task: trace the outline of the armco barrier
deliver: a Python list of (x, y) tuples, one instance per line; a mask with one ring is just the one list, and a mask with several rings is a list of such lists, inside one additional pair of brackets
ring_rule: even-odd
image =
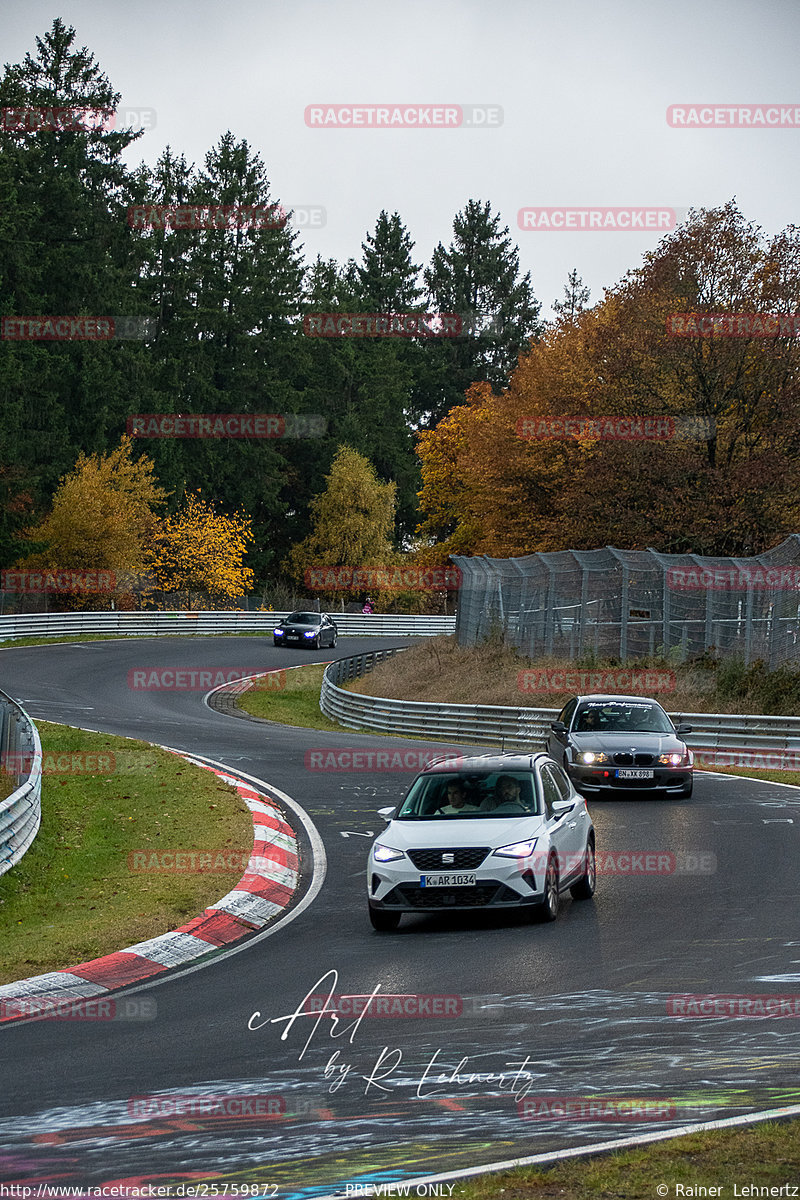
[[(558, 716), (559, 709), (430, 703), (397, 700), (360, 694), (345, 690), (339, 685), (371, 671), (378, 662), (400, 651), (390, 650), (357, 655), (332, 663), (324, 673), (319, 706), (324, 714), (348, 728), (374, 730), (401, 736), (413, 736), (523, 749), (542, 748), (549, 724)], [(687, 721), (694, 729), (686, 740), (694, 750), (780, 750), (800, 753), (800, 717), (733, 714), (670, 713), (673, 722)]]
[(437, 738), (483, 744), (527, 747), (535, 740), (542, 741), (547, 723), (557, 715), (558, 710), (428, 703), (380, 698), (346, 691), (339, 685), (371, 671), (378, 662), (400, 651), (383, 650), (350, 657), (333, 663), (324, 672), (319, 706), (325, 715), (349, 728), (379, 730), (386, 733)]
[(25, 764), (26, 769), (14, 778), (16, 789), (11, 795), (0, 801), (0, 876), (20, 860), (32, 843), (38, 831), (41, 818), (41, 775), (42, 753), (37, 729), (22, 707), (4, 692), (0, 692), (0, 769), (3, 773), (0, 778), (10, 778), (5, 774), (8, 764)]
[[(0, 641), (24, 637), (41, 636), (51, 637), (96, 634), (111, 636), (218, 635), (241, 633), (270, 634), (275, 626), (288, 612), (251, 612), (235, 610), (219, 611), (123, 612), (115, 611), (0, 615)], [(331, 612), (341, 636), (431, 636), (454, 633), (456, 617), (381, 614), (341, 613)]]

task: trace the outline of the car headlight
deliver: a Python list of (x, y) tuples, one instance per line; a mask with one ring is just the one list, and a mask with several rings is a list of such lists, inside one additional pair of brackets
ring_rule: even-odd
[(304, 631), (304, 636), (308, 638), (312, 638), (316, 636), (316, 631), (312, 630), (307, 630), (309, 631)]
[(658, 764), (671, 766), (686, 765), (689, 761), (688, 752), (674, 752), (660, 755), (658, 759)]
[(604, 763), (609, 761), (608, 756), (603, 752), (586, 751), (579, 754), (579, 760), (586, 764)]
[(492, 853), (497, 856), (513, 858), (526, 858), (532, 855), (538, 839), (534, 838), (523, 841), (513, 843), (497, 849)]
[(276, 628), (273, 630), (274, 636), (283, 636), (285, 631), (281, 628)]
[(404, 852), (379, 843), (373, 847), (373, 856), (375, 861), (380, 862), (390, 862), (398, 860), (404, 857)]

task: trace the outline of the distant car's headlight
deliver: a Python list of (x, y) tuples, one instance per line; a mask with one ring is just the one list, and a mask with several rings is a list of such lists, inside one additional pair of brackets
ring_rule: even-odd
[(390, 862), (398, 860), (404, 857), (404, 852), (398, 850), (388, 846), (378, 843), (373, 847), (373, 856), (376, 862)]
[(685, 765), (689, 764), (689, 759), (688, 750), (682, 753), (676, 752), (660, 755), (658, 759), (659, 764), (672, 766)]
[(535, 838), (510, 844), (497, 849), (493, 853), (498, 856), (514, 858), (526, 858), (532, 855), (538, 839)]
[(283, 636), (285, 631), (281, 628), (276, 627), (273, 631), (275, 637), (276, 636)]
[(307, 630), (309, 631), (304, 631), (304, 636), (306, 637), (310, 637), (312, 638), (316, 636), (316, 631), (314, 630)]
[(609, 761), (608, 756), (603, 752), (586, 751), (579, 754), (579, 760), (586, 764), (604, 763)]

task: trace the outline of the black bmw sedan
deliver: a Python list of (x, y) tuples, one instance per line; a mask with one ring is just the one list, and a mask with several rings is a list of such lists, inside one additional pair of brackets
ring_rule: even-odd
[(338, 633), (337, 627), (330, 616), (324, 613), (299, 611), (289, 614), (273, 629), (273, 641), (275, 646), (292, 645), (318, 649), (324, 646), (335, 647)]
[(693, 754), (680, 736), (691, 732), (691, 725), (681, 724), (676, 728), (663, 708), (654, 700), (643, 697), (588, 695), (571, 699), (553, 723), (548, 739), (548, 752), (566, 770), (576, 789), (585, 796), (607, 794), (624, 790), (657, 793), (682, 798), (691, 797), (693, 782)]

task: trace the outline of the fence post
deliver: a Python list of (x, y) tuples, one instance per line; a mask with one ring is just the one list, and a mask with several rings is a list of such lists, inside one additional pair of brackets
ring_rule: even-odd
[(619, 652), (621, 661), (625, 663), (627, 656), (627, 644), (629, 609), (629, 573), (627, 565), (623, 560), (622, 567), (622, 594), (620, 632), (620, 650)]

